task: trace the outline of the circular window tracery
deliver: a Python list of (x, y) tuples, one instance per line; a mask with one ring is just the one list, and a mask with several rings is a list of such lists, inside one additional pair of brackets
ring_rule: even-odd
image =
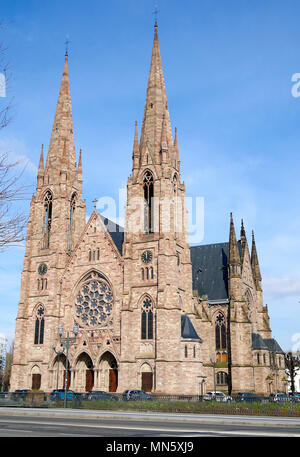
[(80, 324), (93, 327), (100, 326), (112, 325), (113, 297), (112, 289), (105, 278), (100, 273), (92, 272), (84, 281), (81, 285), (76, 297), (75, 307), (76, 311), (76, 316)]

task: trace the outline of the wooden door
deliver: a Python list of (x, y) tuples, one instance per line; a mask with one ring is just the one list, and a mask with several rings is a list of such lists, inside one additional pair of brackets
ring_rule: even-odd
[(69, 390), (71, 381), (71, 373), (68, 369), (67, 376), (67, 390)]
[(143, 372), (142, 375), (142, 387), (141, 387), (143, 391), (147, 392), (151, 392), (152, 390), (152, 373), (150, 372)]
[(109, 392), (116, 392), (118, 383), (118, 371), (115, 369), (110, 369), (109, 372)]
[(93, 370), (86, 370), (86, 388), (85, 386), (86, 392), (88, 392), (92, 391), (94, 382), (94, 374)]
[(41, 374), (33, 374), (32, 377), (32, 390), (39, 390), (41, 385)]

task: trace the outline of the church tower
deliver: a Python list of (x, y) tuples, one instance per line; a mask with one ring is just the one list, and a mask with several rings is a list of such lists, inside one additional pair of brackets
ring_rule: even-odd
[[(192, 272), (188, 240), (187, 217), (185, 206), (185, 184), (181, 181), (177, 131), (173, 140), (158, 39), (156, 24), (140, 141), (138, 137), (137, 124), (135, 125), (132, 172), (127, 184), (127, 195), (125, 236), (123, 248), (124, 268), (124, 283), (121, 331), (122, 351), (121, 361), (123, 385), (124, 389), (126, 380), (136, 376), (138, 387), (149, 391), (149, 383), (156, 392), (179, 392), (195, 390), (196, 376), (200, 374), (200, 340), (194, 327), (195, 323), (194, 304), (192, 293)], [(182, 332), (182, 324), (186, 321), (190, 330), (184, 339)], [(186, 385), (182, 385), (182, 378), (186, 378)], [(185, 376), (189, 371), (192, 376)], [(194, 363), (186, 364), (192, 359)]]
[[(81, 151), (78, 166), (76, 164), (73, 125), (68, 67), (68, 54), (66, 53), (62, 78), (56, 110), (46, 162), (44, 167), (44, 152), (42, 146), (38, 170), (36, 192), (31, 201), (27, 231), (26, 248), (22, 274), (20, 299), (16, 324), (16, 332), (11, 382), (11, 390), (28, 385), (33, 388), (43, 388), (47, 390), (47, 385), (41, 385), (41, 380), (46, 380), (48, 376), (42, 376), (42, 371), (47, 369), (50, 355), (49, 350), (57, 333), (59, 324), (60, 282), (61, 275), (85, 225), (85, 204), (82, 200), (82, 174)], [(33, 368), (32, 374), (28, 369), (31, 364)], [(43, 325), (47, 318), (47, 326)]]

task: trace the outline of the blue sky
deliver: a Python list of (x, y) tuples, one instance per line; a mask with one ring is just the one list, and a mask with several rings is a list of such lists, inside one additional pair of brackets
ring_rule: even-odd
[[(227, 241), (229, 232), (229, 215), (232, 210), (237, 232), (243, 217), (249, 243), (254, 228), (263, 279), (264, 303), (268, 304), (273, 334), (283, 349), (291, 349), (293, 335), (300, 334), (299, 315), (300, 287), (300, 220), (299, 203), (300, 99), (292, 96), (292, 74), (300, 72), (299, 33), (300, 4), (298, 0), (279, 1), (275, 0), (204, 0), (200, 1), (158, 0), (158, 31), (172, 127), (177, 127), (183, 177), (188, 197), (204, 196), (205, 211), (203, 244)], [(11, 0), (1, 7), (0, 20), (9, 24), (1, 33), (0, 39), (5, 43), (12, 76), (7, 95), (14, 98), (14, 117), (10, 125), (0, 133), (0, 150), (8, 150), (12, 158), (22, 157), (29, 162), (23, 180), (34, 190), (41, 143), (48, 147), (63, 66), (66, 36), (70, 39), (69, 65), (76, 150), (83, 149), (83, 192), (89, 215), (92, 210), (92, 200), (105, 195), (117, 199), (119, 189), (124, 188), (130, 172), (134, 125), (137, 119), (140, 133), (153, 38), (154, 0), (112, 0), (108, 2), (55, 0), (44, 2), (29, 0)], [(24, 247), (20, 246), (0, 254), (0, 332), (13, 340), (19, 293)], [(24, 203), (24, 210), (29, 210), (29, 201)], [(0, 106), (6, 101), (0, 97)]]

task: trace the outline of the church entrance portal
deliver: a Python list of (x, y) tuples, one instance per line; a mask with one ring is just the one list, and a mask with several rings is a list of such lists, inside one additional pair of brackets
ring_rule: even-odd
[(99, 367), (100, 367), (100, 384), (101, 390), (112, 392), (116, 392), (118, 387), (118, 375), (117, 362), (113, 354), (108, 351), (101, 356)]

